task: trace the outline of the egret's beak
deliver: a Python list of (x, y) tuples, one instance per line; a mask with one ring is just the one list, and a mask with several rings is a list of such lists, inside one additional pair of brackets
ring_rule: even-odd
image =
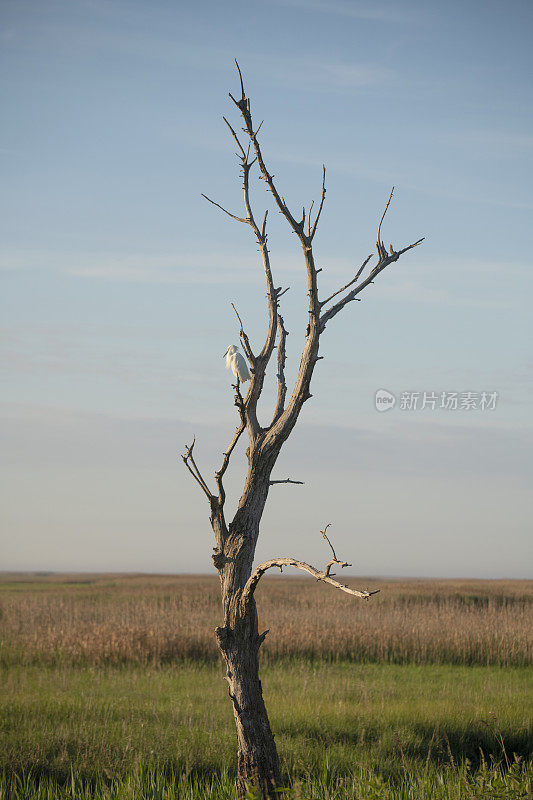
[(227, 351), (223, 354), (222, 358), (224, 358), (227, 354), (228, 350), (225, 350)]

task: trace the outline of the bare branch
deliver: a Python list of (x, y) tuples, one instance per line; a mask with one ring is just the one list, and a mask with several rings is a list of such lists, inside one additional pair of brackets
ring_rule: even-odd
[(252, 210), (249, 193), (249, 172), (256, 159), (249, 163), (247, 162), (248, 152), (242, 166), (243, 170), (243, 179), (244, 201), (247, 214), (247, 221), (254, 233), (261, 253), (267, 286), (267, 292), (269, 315), (269, 325), (266, 340), (259, 357), (260, 362), (256, 370), (256, 380), (251, 382), (249, 394), (249, 404), (255, 406), (259, 395), (257, 391), (258, 386), (262, 387), (262, 378), (274, 346), (277, 317), (277, 306), (267, 245), (266, 226), (268, 210), (265, 213), (261, 229), (257, 226)]
[(238, 63), (236, 59), (235, 58), (235, 63), (239, 74), (241, 90), (241, 102), (247, 103), (245, 95), (243, 80), (241, 71)]
[(238, 312), (232, 301), (231, 304), (239, 321), (240, 325), (240, 330), (239, 334), (245, 351), (248, 358), (253, 368), (254, 367), (256, 359), (251, 348), (248, 336), (244, 330), (242, 321)]
[(273, 418), (274, 423), (284, 411), (287, 388), (284, 369), (286, 361), (286, 337), (289, 335), (284, 326), (284, 322), (282, 317), (278, 312), (278, 319), (277, 323), (278, 331), (277, 371), (276, 375), (278, 391), (276, 405)]
[[(243, 131), (248, 137), (260, 171), (260, 178), (265, 181), (279, 210), (298, 237), (302, 248), (307, 272), (308, 294), (308, 322), (306, 340), (302, 352), (297, 376), (288, 403), (286, 397), (285, 378), (278, 382), (278, 401), (272, 423), (268, 428), (262, 428), (257, 419), (257, 404), (262, 391), (266, 368), (275, 346), (278, 317), (279, 290), (274, 290), (266, 240), (266, 214), (260, 229), (254, 220), (249, 201), (248, 179), (250, 168), (247, 150), (243, 158), (243, 172), (247, 223), (253, 228), (262, 256), (266, 276), (269, 319), (266, 340), (257, 358), (245, 402), (247, 426), (250, 441), (248, 477), (239, 504), (239, 511), (243, 513), (253, 499), (254, 485), (252, 467), (254, 456), (260, 454), (274, 463), (278, 453), (294, 427), (304, 403), (312, 397), (310, 386), (315, 365), (319, 359), (319, 338), (327, 323), (348, 303), (360, 298), (356, 297), (386, 266), (399, 258), (402, 253), (421, 242), (416, 242), (403, 250), (386, 254), (381, 244), (381, 227), (392, 198), (392, 191), (378, 226), (379, 258), (377, 266), (366, 279), (359, 282), (364, 268), (370, 259), (365, 260), (355, 277), (321, 303), (318, 298), (317, 276), (319, 271), (315, 265), (312, 242), (324, 204), (326, 188), (325, 183), (325, 168), (323, 168), (322, 191), (318, 210), (313, 223), (311, 219), (311, 208), (307, 215), (303, 212), (301, 222), (293, 216), (265, 163), (258, 137), (259, 127), (255, 129), (240, 67), (236, 61), (240, 87), (240, 98), (230, 97), (241, 113), (244, 122)], [(325, 304), (330, 304), (335, 300), (335, 304), (321, 312)]]
[(281, 569), (285, 566), (291, 566), (306, 572), (314, 577), (318, 580), (326, 583), (353, 596), (368, 600), (372, 595), (377, 594), (379, 590), (371, 591), (353, 589), (333, 579), (329, 573), (330, 565), (337, 562), (340, 567), (349, 566), (346, 562), (330, 561), (323, 572), (305, 562), (290, 557), (288, 558), (275, 558), (264, 562), (259, 565), (252, 574), (245, 585), (241, 598), (241, 606), (244, 611), (252, 598), (259, 581), (265, 572), (272, 568), (277, 568)]
[(222, 480), (225, 473), (229, 465), (232, 453), (241, 435), (245, 428), (245, 422), (241, 419), (240, 425), (237, 427), (233, 437), (225, 453), (223, 454), (224, 458), (220, 469), (215, 474), (215, 480), (217, 484), (219, 495), (218, 497), (220, 506), (224, 506), (226, 496)]
[(326, 324), (348, 303), (354, 300), (358, 294), (366, 288), (370, 284), (374, 282), (375, 277), (385, 269), (390, 264), (398, 260), (401, 255), (411, 249), (419, 245), (424, 240), (424, 236), (422, 238), (402, 249), (390, 255), (386, 255), (384, 259), (373, 269), (364, 281), (352, 290), (334, 305), (320, 316), (320, 331), (322, 332)]
[(400, 250), (401, 251), (394, 252), (393, 255), (401, 256), (404, 253), (417, 246), (422, 243), (425, 239), (425, 237), (422, 237), (422, 238)]
[(270, 480), (269, 482), (269, 486), (276, 484), (293, 484), (304, 485), (304, 482), (290, 479), (291, 478), (286, 478), (288, 479), (280, 480)]
[(241, 153), (242, 159), (243, 161), (247, 161), (248, 157), (249, 149), (247, 154), (244, 150), (239, 140), (235, 131), (224, 115), (223, 119), (230, 131)]
[(341, 568), (353, 565), (346, 562), (341, 561), (337, 558), (336, 553), (330, 540), (326, 533), (327, 529), (331, 526), (331, 523), (328, 523), (323, 530), (320, 531), (323, 537), (328, 543), (332, 551), (333, 557), (327, 564), (325, 570), (325, 575), (329, 577), (331, 568), (335, 564), (341, 566)]
[(329, 302), (336, 296), (346, 289), (358, 280), (365, 267), (369, 261), (373, 257), (371, 253), (365, 260), (353, 279), (340, 289), (335, 292), (331, 295), (325, 300), (320, 303), (321, 308)]
[[(312, 228), (309, 233), (309, 239), (312, 241), (316, 232), (317, 227), (322, 210), (325, 198), (326, 192), (325, 184), (326, 170), (325, 165), (323, 165), (323, 175), (321, 197), (320, 203), (316, 218)], [(311, 224), (310, 219), (310, 213), (309, 216), (309, 225)]]
[[(394, 251), (391, 244), (391, 251), (389, 254), (381, 241), (381, 227), (391, 201), (393, 195), (394, 187), (393, 187), (378, 226), (377, 249), (379, 260), (377, 264), (371, 271), (365, 280), (363, 281), (329, 309), (320, 316), (320, 333), (324, 330), (326, 323), (331, 319), (348, 303), (354, 300), (359, 293), (368, 285), (373, 282), (375, 277), (381, 272), (390, 264), (398, 260), (402, 254), (419, 245), (424, 239), (424, 237), (398, 251)], [(331, 297), (325, 303), (332, 299)]]
[(320, 531), (323, 537), (328, 543), (332, 551), (334, 561), (336, 562), (337, 561), (337, 557), (334, 549), (329, 538), (326, 533), (327, 529), (331, 527), (331, 523), (328, 523), (323, 530)]
[(214, 498), (207, 485), (200, 473), (194, 459), (193, 450), (195, 443), (195, 436), (191, 445), (186, 447), (185, 454), (182, 455), (182, 459), (185, 465), (193, 477), (200, 486), (210, 501), (211, 502)]
[(301, 237), (303, 236), (303, 226), (300, 226), (289, 210), (284, 200), (279, 194), (273, 181), (273, 176), (268, 171), (263, 159), (261, 149), (257, 140), (257, 135), (261, 126), (254, 132), (249, 101), (246, 97), (242, 75), (239, 65), (236, 60), (236, 64), (239, 75), (241, 90), (241, 98), (237, 101), (230, 92), (229, 95), (242, 114), (245, 125), (245, 131), (248, 135), (253, 146), (262, 176), (274, 197), (280, 211), (285, 217), (295, 232)]
[(310, 205), (308, 219), (308, 236), (310, 239), (311, 235), (311, 217), (312, 211), (314, 204), (314, 200), (313, 200)]
[(393, 186), (391, 191), (384, 211), (381, 218), (378, 226), (377, 243), (378, 257), (381, 262), (384, 253), (386, 257), (387, 252), (383, 245), (381, 241), (381, 226), (388, 210), (393, 194), (395, 186)]
[(220, 209), (226, 214), (230, 217), (240, 222), (245, 224), (249, 224), (249, 220), (245, 218), (237, 217), (239, 216), (233, 214), (217, 203), (204, 194), (202, 192), (202, 196), (209, 202)]
[(237, 376), (236, 384), (232, 384), (232, 388), (234, 388), (236, 393), (235, 396), (234, 403), (237, 407), (241, 416), (241, 421), (246, 425), (246, 403), (242, 396), (240, 389), (240, 380)]
[[(278, 192), (271, 173), (267, 169), (252, 119), (249, 102), (246, 97), (242, 75), (237, 63), (242, 96), (237, 100), (230, 94), (231, 98), (241, 113), (244, 121), (244, 131), (248, 136), (256, 156), (262, 179), (266, 182), (280, 211), (298, 237), (302, 246), (306, 267), (308, 282), (309, 313), (308, 334), (297, 379), (288, 406), (268, 431), (263, 444), (266, 449), (280, 446), (287, 437), (295, 423), (303, 403), (310, 396), (309, 387), (318, 352), (319, 324), (320, 309), (317, 286), (317, 271), (314, 261), (311, 240), (304, 232), (304, 218), (301, 223), (295, 219), (282, 196)], [(275, 317), (273, 308), (269, 307), (269, 332), (265, 346), (258, 359), (258, 367), (249, 391), (247, 400), (255, 407), (264, 375), (263, 364), (268, 362), (275, 340), (275, 332), (272, 327)], [(323, 206), (325, 188), (325, 176), (323, 172), (323, 190), (321, 202)], [(266, 243), (260, 242), (263, 254), (266, 249)], [(246, 492), (240, 500), (246, 502)], [(262, 357), (264, 353), (265, 358), (263, 363)]]
[(256, 409), (258, 400), (262, 391), (265, 372), (275, 345), (277, 321), (277, 296), (273, 281), (267, 244), (266, 228), (267, 214), (264, 216), (261, 231), (257, 225), (251, 207), (249, 193), (249, 173), (251, 164), (243, 163), (243, 179), (244, 199), (249, 223), (254, 233), (260, 249), (266, 281), (267, 291), (268, 325), (265, 341), (260, 353), (253, 361), (253, 374), (250, 383), (246, 400), (246, 404), (250, 439), (252, 441), (259, 431), (259, 424), (257, 420)]
[(248, 162), (252, 140), (250, 132), (254, 136), (258, 134), (252, 130), (249, 103), (245, 97), (243, 80), (239, 65), (236, 61), (241, 87), (241, 99), (237, 100), (230, 94), (232, 100), (250, 121), (250, 131), (246, 130), (251, 140), (246, 151), (234, 129), (225, 117), (224, 118), (241, 154), (244, 200), (247, 217), (243, 218), (233, 214), (203, 194), (206, 199), (233, 219), (249, 225), (252, 229), (259, 245), (266, 277), (269, 321), (265, 342), (258, 356), (254, 355), (240, 318), (233, 305), (241, 326), (240, 333), (243, 347), (252, 367), (252, 375), (242, 410), (244, 414), (250, 442), (255, 441), (261, 431), (257, 417), (257, 403), (263, 387), (265, 372), (275, 344), (277, 321), (277, 298), (273, 282), (267, 245), (266, 226), (267, 216), (265, 212), (261, 228), (257, 225), (252, 210), (249, 192), (249, 177), (250, 169), (257, 159), (257, 154), (252, 162)]

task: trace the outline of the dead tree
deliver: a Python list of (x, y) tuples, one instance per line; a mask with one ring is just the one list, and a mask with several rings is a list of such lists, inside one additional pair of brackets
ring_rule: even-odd
[[(204, 493), (210, 506), (210, 519), (216, 542), (213, 559), (220, 578), (224, 623), (216, 629), (217, 641), (227, 668), (226, 675), (236, 723), (238, 743), (238, 796), (244, 798), (248, 785), (255, 785), (263, 797), (272, 797), (280, 783), (279, 761), (263, 698), (259, 672), (259, 649), (268, 632), (259, 633), (254, 592), (262, 575), (272, 567), (292, 566), (309, 573), (317, 579), (358, 598), (368, 599), (372, 592), (352, 589), (335, 580), (330, 574), (331, 566), (346, 567), (348, 563), (338, 559), (324, 529), (323, 534), (331, 546), (333, 557), (322, 571), (296, 558), (274, 558), (253, 568), (254, 556), (264, 507), (272, 484), (286, 481), (271, 480), (271, 475), (281, 449), (294, 427), (305, 402), (311, 398), (310, 384), (319, 356), (320, 339), (330, 321), (362, 292), (387, 267), (420, 243), (421, 239), (403, 248), (386, 250), (381, 238), (381, 227), (392, 197), (391, 193), (378, 227), (377, 240), (377, 263), (362, 276), (372, 256), (365, 259), (351, 280), (325, 299), (320, 299), (313, 250), (313, 243), (324, 204), (326, 189), (324, 167), (320, 200), (315, 214), (303, 208), (301, 217), (293, 216), (265, 162), (258, 137), (260, 126), (255, 128), (238, 63), (241, 96), (237, 99), (229, 95), (242, 117), (245, 144), (225, 116), (225, 122), (236, 144), (242, 172), (245, 210), (243, 215), (234, 214), (204, 195), (212, 203), (233, 219), (249, 227), (258, 245), (266, 280), (268, 323), (265, 341), (260, 351), (255, 353), (238, 313), (240, 340), (250, 367), (251, 379), (244, 398), (238, 378), (234, 387), (239, 423), (223, 457), (222, 464), (213, 477), (217, 488), (213, 492), (199, 470), (194, 455), (194, 439), (181, 458)], [(267, 211), (259, 224), (252, 209), (249, 188), (250, 171), (255, 163), (276, 205), (299, 241), (307, 274), (308, 296), (308, 324), (296, 381), (288, 400), (285, 372), (287, 330), (279, 310), (279, 300), (286, 290), (274, 285), (267, 243)], [(248, 464), (244, 487), (232, 522), (226, 523), (224, 479), (235, 446), (245, 430), (248, 438), (247, 456)], [(258, 420), (257, 405), (263, 389), (265, 373), (277, 343), (277, 399), (271, 421), (264, 426)]]

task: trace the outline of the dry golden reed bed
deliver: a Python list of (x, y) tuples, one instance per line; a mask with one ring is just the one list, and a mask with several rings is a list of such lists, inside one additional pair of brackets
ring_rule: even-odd
[[(264, 659), (295, 658), (402, 663), (446, 663), (520, 666), (532, 663), (533, 581), (500, 581), (347, 579), (348, 583), (358, 587), (381, 588), (381, 593), (368, 602), (357, 600), (310, 579), (279, 577), (263, 579), (257, 593), (261, 629), (271, 629), (261, 650)], [(97, 665), (131, 663), (155, 665), (181, 659), (217, 659), (213, 630), (221, 621), (217, 576), (76, 575), (5, 575), (0, 576), (0, 662), (5, 663), (73, 663)]]

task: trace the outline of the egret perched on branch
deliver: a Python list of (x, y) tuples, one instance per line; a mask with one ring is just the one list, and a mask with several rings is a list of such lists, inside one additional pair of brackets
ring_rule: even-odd
[(224, 355), (226, 358), (226, 368), (231, 369), (234, 375), (240, 382), (245, 382), (251, 378), (250, 373), (244, 356), (238, 351), (238, 347), (234, 345), (230, 345)]

